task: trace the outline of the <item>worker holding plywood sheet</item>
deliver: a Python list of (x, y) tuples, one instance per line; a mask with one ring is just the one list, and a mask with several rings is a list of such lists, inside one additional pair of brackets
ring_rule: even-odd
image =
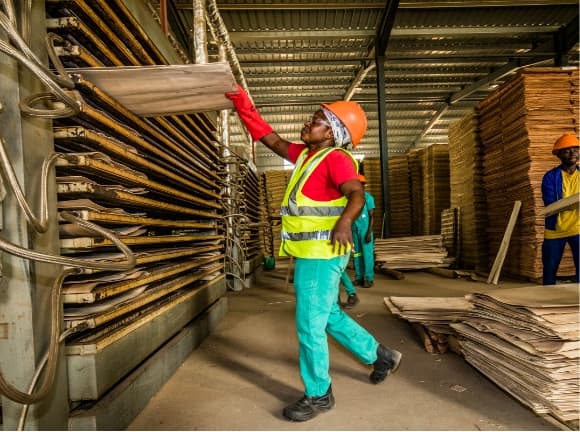
[[(576, 271), (576, 281), (578, 281), (579, 271), (580, 212), (577, 205), (571, 208), (565, 208), (557, 213), (546, 216), (545, 225), (544, 241), (542, 247), (543, 275), (543, 285), (555, 285), (557, 272), (566, 244), (570, 244)], [(580, 176), (578, 165), (579, 148), (580, 144), (578, 138), (571, 134), (564, 134), (555, 142), (552, 153), (560, 159), (561, 164), (545, 173), (542, 182), (542, 196), (545, 207), (559, 200), (574, 196), (580, 193)]]
[(358, 163), (347, 149), (358, 145), (367, 129), (366, 114), (358, 103), (350, 101), (338, 101), (328, 104), (321, 104), (312, 117), (305, 121), (301, 133), (302, 144), (292, 143), (280, 137), (260, 115), (246, 92), (240, 86), (237, 92), (225, 94), (232, 101), (240, 118), (253, 139), (261, 142), (281, 157), (295, 165), (284, 195), (281, 208), (281, 254), (295, 259), (294, 286), (296, 301), (296, 327), (299, 345), (299, 359), (300, 373), (305, 389), (303, 397), (283, 409), (283, 416), (290, 421), (305, 421), (333, 408), (335, 404), (329, 371), (328, 334), (361, 361), (374, 367), (368, 379), (374, 384), (380, 383), (398, 368), (402, 354), (381, 344), (365, 329), (340, 309), (338, 302), (339, 280), (346, 268), (353, 245), (352, 225), (364, 206), (364, 190), (357, 173)]

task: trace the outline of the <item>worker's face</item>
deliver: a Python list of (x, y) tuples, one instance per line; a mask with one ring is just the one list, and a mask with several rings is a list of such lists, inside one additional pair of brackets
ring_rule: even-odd
[(310, 148), (310, 144), (314, 145), (328, 141), (332, 141), (333, 135), (328, 121), (322, 110), (317, 110), (311, 118), (304, 123), (304, 126), (301, 132), (301, 138)]
[(572, 166), (578, 163), (579, 153), (579, 147), (572, 147), (570, 148), (566, 148), (558, 151), (557, 156), (561, 159), (563, 166)]

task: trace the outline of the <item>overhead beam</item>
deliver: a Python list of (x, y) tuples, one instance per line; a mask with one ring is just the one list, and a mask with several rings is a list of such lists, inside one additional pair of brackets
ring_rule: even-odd
[[(531, 26), (521, 25), (519, 26), (473, 26), (409, 28), (396, 28), (392, 30), (391, 37), (416, 37), (420, 36), (437, 37), (491, 37), (495, 38), (499, 36), (503, 37), (528, 34), (540, 34), (553, 32), (558, 30), (558, 26)], [(329, 30), (295, 30), (281, 31), (277, 30), (241, 31), (230, 31), (231, 40), (238, 43), (246, 41), (267, 40), (297, 40), (310, 39), (316, 40), (333, 39), (354, 39), (369, 38), (374, 36), (375, 30), (353, 29), (340, 30), (333, 29)]]
[[(345, 9), (380, 9), (384, 8), (385, 4), (384, 0), (353, 2), (344, 3), (340, 2), (317, 3), (310, 0), (305, 0), (300, 2), (246, 3), (241, 4), (225, 2), (218, 2), (219, 10), (224, 11), (257, 10), (285, 10), (306, 9), (310, 10)], [(457, 1), (448, 0), (446, 1), (401, 1), (399, 7), (408, 9), (451, 8), (504, 7), (513, 6), (513, 0), (475, 0), (471, 1), (467, 0)], [(554, 1), (544, 0), (528, 0), (518, 2), (518, 6), (539, 6), (554, 5)], [(186, 10), (192, 9), (191, 0), (174, 0), (177, 8)], [(556, 3), (563, 5), (570, 5), (577, 4), (577, 0), (563, 0)]]

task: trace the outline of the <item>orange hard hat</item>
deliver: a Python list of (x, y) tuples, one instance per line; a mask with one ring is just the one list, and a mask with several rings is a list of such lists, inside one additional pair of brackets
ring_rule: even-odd
[(359, 181), (363, 183), (367, 183), (367, 180), (365, 176), (361, 174), (359, 174), (358, 177)]
[(321, 106), (327, 109), (340, 119), (348, 131), (350, 135), (353, 148), (357, 146), (365, 134), (367, 127), (367, 118), (365, 113), (361, 106), (357, 103), (352, 101), (338, 101), (328, 104), (321, 104)]
[(552, 154), (556, 155), (558, 151), (564, 149), (574, 147), (579, 147), (580, 145), (579, 139), (574, 135), (570, 133), (566, 133), (556, 140), (553, 147)]

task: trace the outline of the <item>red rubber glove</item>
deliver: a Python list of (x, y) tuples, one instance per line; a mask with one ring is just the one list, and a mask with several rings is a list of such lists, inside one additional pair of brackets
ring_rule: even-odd
[(254, 141), (258, 141), (259, 140), (273, 131), (272, 127), (262, 118), (256, 108), (251, 101), (248, 95), (242, 87), (238, 84), (237, 88), (237, 92), (231, 92), (225, 93), (225, 96), (232, 101), (238, 114)]

